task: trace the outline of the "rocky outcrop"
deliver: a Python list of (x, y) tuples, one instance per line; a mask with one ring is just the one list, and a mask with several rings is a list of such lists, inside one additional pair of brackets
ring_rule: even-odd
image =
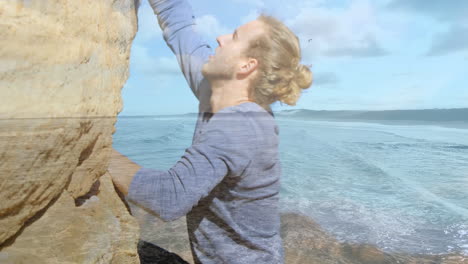
[(109, 175), (105, 173), (95, 185), (95, 192), (81, 202), (80, 206), (75, 207), (75, 200), (68, 191), (63, 191), (56, 202), (34, 221), (25, 227), (12, 244), (3, 248), (0, 257), (1, 263), (58, 263), (139, 263), (139, 258), (136, 249), (136, 243), (139, 237), (139, 229), (135, 219), (129, 215), (127, 210), (116, 193)]
[(413, 255), (406, 253), (391, 253), (384, 252), (372, 245), (341, 243), (332, 236), (320, 228), (320, 226), (311, 219), (305, 216), (294, 213), (286, 213), (281, 215), (281, 235), (284, 243), (286, 263), (291, 264), (302, 263), (333, 264), (337, 263), (344, 264), (392, 264), (396, 263), (407, 264), (461, 264), (463, 263), (468, 264), (468, 258), (461, 255), (452, 254), (446, 255)]
[[(0, 198), (0, 263), (8, 263), (10, 258), (27, 263), (28, 258), (34, 259), (34, 263), (105, 263), (109, 260), (119, 263), (138, 263), (136, 252), (138, 227), (115, 192), (108, 176), (104, 176), (108, 165), (116, 116), (121, 109), (121, 89), (127, 79), (131, 43), (137, 30), (136, 15), (136, 2), (132, 0), (27, 0), (0, 0), (0, 12), (2, 19), (0, 26)], [(100, 183), (99, 187), (92, 188), (96, 181)]]

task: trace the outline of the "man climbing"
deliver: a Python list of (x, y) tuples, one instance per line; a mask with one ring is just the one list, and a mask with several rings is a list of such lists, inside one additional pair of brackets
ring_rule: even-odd
[(214, 53), (210, 46), (196, 33), (193, 11), (187, 0), (149, 0), (163, 32), (164, 39), (175, 55), (188, 84), (199, 101), (199, 113), (192, 144), (172, 168), (166, 171), (143, 168), (134, 163), (122, 165), (111, 162), (109, 169), (116, 187), (126, 196), (126, 200), (152, 211), (165, 221), (171, 221), (186, 215), (190, 244), (195, 263), (284, 263), (284, 254), (280, 232), (280, 217), (278, 208), (281, 168), (278, 151), (279, 133), (270, 105), (278, 101), (294, 106), (301, 95), (301, 90), (311, 86), (312, 74), (309, 68), (299, 63), (301, 56), (299, 40), (283, 23), (270, 16), (262, 14), (255, 20), (240, 26), (232, 33), (217, 37), (218, 46)]

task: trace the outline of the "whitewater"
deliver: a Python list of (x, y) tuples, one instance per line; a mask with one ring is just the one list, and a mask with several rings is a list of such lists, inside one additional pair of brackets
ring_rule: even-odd
[[(280, 131), (280, 154), (282, 173), (280, 200), (282, 212), (297, 212), (307, 215), (340, 241), (372, 244), (387, 252), (402, 252), (428, 254), (461, 253), (468, 256), (468, 129), (449, 128), (435, 125), (390, 125), (360, 122), (295, 120), (286, 118), (276, 118)], [(196, 118), (192, 116), (174, 117), (118, 117), (113, 147), (142, 166), (162, 170), (168, 169), (176, 163), (191, 144)]]

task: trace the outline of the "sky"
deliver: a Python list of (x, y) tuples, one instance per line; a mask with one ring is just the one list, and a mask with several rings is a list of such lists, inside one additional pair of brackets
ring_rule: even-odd
[[(464, 0), (372, 0), (222, 0), (189, 0), (195, 15), (196, 29), (214, 50), (217, 46), (216, 37), (223, 34), (230, 34), (237, 27), (256, 18), (262, 12), (274, 16), (283, 22), (299, 37), (302, 55), (301, 63), (311, 65), (314, 81), (311, 87), (303, 92), (295, 107), (279, 102), (272, 104), (273, 111), (292, 109), (335, 110), (380, 110), (446, 108), (468, 108), (468, 15), (468, 1)], [(175, 56), (164, 41), (157, 19), (147, 1), (143, 0), (138, 12), (138, 31), (131, 48), (130, 67), (130, 76), (122, 91), (124, 107), (120, 115), (155, 115), (197, 113), (198, 103), (181, 72)]]

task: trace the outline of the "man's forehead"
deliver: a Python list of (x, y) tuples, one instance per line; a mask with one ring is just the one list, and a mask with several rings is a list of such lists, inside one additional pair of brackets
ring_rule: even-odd
[(262, 32), (263, 28), (262, 22), (258, 20), (253, 20), (242, 25), (237, 28), (237, 34), (240, 35), (254, 35), (259, 34)]

